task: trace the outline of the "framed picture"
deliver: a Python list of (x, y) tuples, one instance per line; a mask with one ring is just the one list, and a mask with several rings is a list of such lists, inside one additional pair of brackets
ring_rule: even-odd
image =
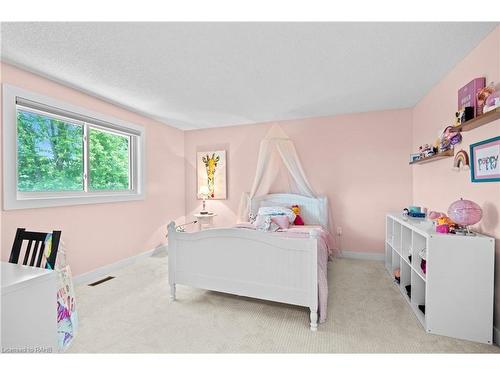
[(500, 136), (498, 136), (487, 140), (470, 145), (471, 173), (471, 182), (491, 182), (500, 181)]
[(226, 186), (226, 150), (219, 150), (217, 151), (209, 151), (197, 152), (197, 199), (227, 199)]

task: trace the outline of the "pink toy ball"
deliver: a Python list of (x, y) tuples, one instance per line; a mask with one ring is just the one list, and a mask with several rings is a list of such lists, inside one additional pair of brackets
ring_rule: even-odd
[(456, 223), (463, 226), (473, 225), (477, 223), (481, 220), (482, 216), (482, 210), (480, 206), (474, 202), (466, 200), (462, 199), (453, 202), (450, 206), (448, 210), (448, 216)]

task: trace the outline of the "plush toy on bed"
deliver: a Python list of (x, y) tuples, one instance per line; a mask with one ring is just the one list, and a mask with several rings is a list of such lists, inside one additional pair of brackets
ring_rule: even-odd
[(296, 225), (304, 225), (304, 222), (300, 215), (300, 207), (297, 205), (292, 205), (291, 210), (295, 213), (296, 217), (293, 224)]

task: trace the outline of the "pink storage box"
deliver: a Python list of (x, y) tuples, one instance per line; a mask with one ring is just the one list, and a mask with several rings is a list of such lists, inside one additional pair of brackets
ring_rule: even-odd
[(485, 87), (486, 81), (485, 77), (482, 77), (471, 80), (469, 83), (458, 90), (458, 110), (467, 107), (474, 107), (474, 117), (481, 115), (483, 110), (482, 106), (479, 106), (477, 102), (477, 94), (481, 89)]

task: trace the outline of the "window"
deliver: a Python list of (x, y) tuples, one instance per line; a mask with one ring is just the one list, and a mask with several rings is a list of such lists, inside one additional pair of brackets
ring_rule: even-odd
[(89, 176), (90, 182), (88, 187), (92, 190), (127, 190), (131, 189), (130, 180), (130, 136), (115, 133), (101, 129), (90, 127), (88, 131), (89, 145)]
[(57, 118), (48, 114), (44, 114), (24, 108), (18, 106), (17, 111), (17, 191), (22, 192), (73, 191), (84, 191), (84, 162), (83, 158), (84, 150), (84, 125), (69, 120)]
[(4, 86), (4, 122), (5, 126), (4, 149), (4, 208), (25, 208), (55, 206), (75, 204), (109, 202), (138, 199), (143, 199), (142, 173), (143, 165), (142, 149), (144, 135), (142, 128), (81, 109), (8, 86)]

